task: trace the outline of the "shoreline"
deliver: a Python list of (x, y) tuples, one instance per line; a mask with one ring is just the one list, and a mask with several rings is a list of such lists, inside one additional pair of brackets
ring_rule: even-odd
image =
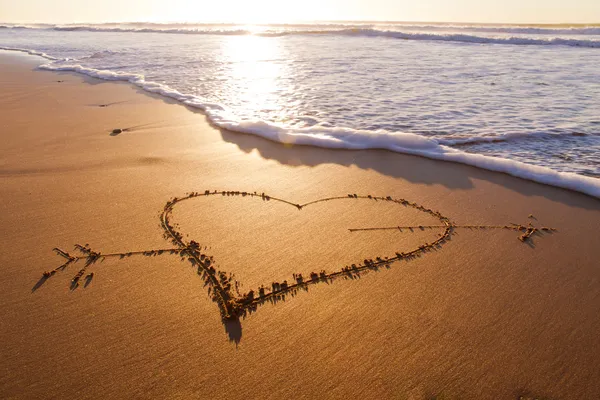
[[(5, 122), (0, 167), (1, 223), (5, 228), (0, 235), (0, 283), (1, 397), (14, 398), (77, 396), (83, 398), (151, 397), (156, 398), (292, 398), (301, 393), (308, 398), (368, 398), (515, 398), (519, 396), (568, 399), (589, 398), (600, 392), (600, 373), (595, 367), (600, 356), (600, 282), (598, 278), (600, 203), (590, 196), (472, 167), (381, 150), (334, 150), (302, 146), (285, 146), (256, 136), (214, 129), (200, 112), (124, 83), (103, 81), (76, 74), (35, 70), (31, 58), (0, 55), (0, 117)], [(381, 256), (383, 266), (370, 274), (311, 285), (266, 303), (232, 326), (224, 325), (201, 272), (188, 258), (172, 253), (160, 224), (166, 201), (217, 189), (218, 195), (191, 197), (173, 209), (168, 221), (182, 236), (178, 251), (196, 241), (216, 268), (240, 283), (240, 294), (274, 282), (310, 277), (314, 270), (331, 272)], [(59, 266), (66, 258), (52, 253), (54, 247), (73, 255), (74, 244), (107, 257), (92, 260), (75, 289), (71, 281), (91, 253), (39, 283), (43, 273)], [(438, 217), (431, 211), (447, 217), (452, 226), (462, 225), (442, 247), (422, 252), (422, 256), (390, 263), (382, 260), (435, 242), (444, 231)], [(532, 240), (519, 240), (520, 231), (484, 228), (512, 224), (557, 228), (556, 232), (532, 234)], [(347, 200), (319, 202), (300, 209), (296, 206), (337, 195)], [(227, 195), (219, 191), (256, 191), (258, 196)], [(388, 195), (419, 207), (386, 201)], [(266, 200), (260, 193), (283, 199), (288, 203)], [(140, 127), (112, 135), (113, 128)], [(371, 231), (366, 228), (396, 227), (405, 229)], [(352, 201), (350, 194), (367, 197)]]
[[(139, 88), (148, 93), (175, 100), (193, 111), (199, 110), (216, 130), (224, 129), (260, 137), (282, 145), (307, 146), (328, 149), (351, 150), (383, 150), (398, 154), (413, 155), (421, 157), (466, 165), (485, 170), (505, 174), (529, 181), (585, 194), (600, 200), (600, 179), (569, 172), (561, 172), (545, 167), (509, 159), (466, 152), (414, 134), (399, 132), (389, 132), (373, 137), (365, 132), (342, 128), (323, 128), (313, 133), (312, 128), (302, 129), (285, 128), (261, 122), (247, 124), (228, 120), (218, 114), (223, 106), (208, 103), (194, 95), (183, 94), (176, 90), (162, 84), (146, 81), (142, 75), (99, 70), (79, 66), (55, 67), (48, 64), (39, 64), (38, 69), (51, 71), (72, 73), (103, 80), (125, 82)], [(51, 62), (59, 59), (34, 50), (11, 48), (0, 48), (3, 51), (24, 53), (34, 57), (40, 57)], [(354, 144), (354, 139), (347, 143), (344, 138), (349, 134), (354, 135), (361, 133), (369, 140), (365, 143)], [(215, 109), (216, 114), (211, 113), (211, 108)]]

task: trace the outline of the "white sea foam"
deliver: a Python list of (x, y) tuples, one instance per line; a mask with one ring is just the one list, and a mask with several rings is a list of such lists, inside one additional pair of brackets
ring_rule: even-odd
[(0, 45), (0, 50), (20, 52), (41, 57), (52, 61), (57, 61), (61, 60), (61, 59), (54, 57), (42, 52), (34, 50), (17, 48), (9, 47), (1, 47)]
[(80, 65), (55, 65), (51, 63), (39, 67), (42, 69), (56, 71), (68, 71), (80, 73), (96, 78), (110, 80), (127, 81), (151, 93), (155, 93), (175, 99), (186, 105), (204, 110), (213, 124), (225, 129), (255, 135), (281, 143), (343, 149), (383, 149), (401, 153), (421, 156), (434, 159), (456, 162), (494, 171), (545, 184), (581, 192), (600, 199), (600, 180), (566, 172), (558, 172), (545, 167), (532, 165), (513, 160), (468, 153), (443, 145), (437, 140), (424, 137), (412, 133), (364, 130), (315, 126), (307, 128), (288, 128), (258, 120), (239, 120), (222, 105), (207, 101), (197, 96), (182, 93), (159, 83), (146, 81), (143, 75), (102, 70), (84, 67)]

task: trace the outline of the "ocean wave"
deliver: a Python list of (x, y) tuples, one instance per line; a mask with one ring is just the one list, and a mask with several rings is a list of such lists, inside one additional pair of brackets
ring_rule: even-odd
[(179, 34), (217, 35), (231, 35), (235, 36), (242, 35), (249, 35), (253, 33), (253, 31), (245, 29), (209, 29), (187, 28), (162, 28), (158, 29), (154, 28), (146, 28), (142, 27), (136, 28), (112, 27), (101, 27), (79, 26), (66, 26), (64, 27), (55, 27), (51, 29), (56, 31), (77, 32), (81, 31), (98, 32), (137, 33), (156, 33)]
[(426, 31), (430, 32), (441, 31), (460, 31), (469, 32), (492, 33), (511, 35), (554, 35), (589, 36), (600, 35), (600, 26), (575, 26), (553, 27), (529, 26), (516, 26), (504, 25), (500, 26), (492, 25), (472, 25), (450, 24), (437, 24), (433, 25), (401, 25), (402, 29), (414, 31)]
[(120, 53), (115, 51), (109, 50), (101, 50), (103, 51), (99, 51), (87, 56), (85, 56), (78, 58), (78, 60), (97, 59), (113, 56), (118, 54)]
[(207, 101), (197, 96), (185, 94), (159, 83), (146, 81), (144, 75), (93, 69), (77, 65), (56, 65), (49, 63), (38, 68), (54, 71), (71, 71), (106, 80), (127, 81), (147, 91), (175, 99), (188, 106), (203, 110), (211, 122), (221, 128), (233, 131), (255, 135), (280, 143), (328, 148), (360, 150), (365, 149), (383, 149), (401, 153), (421, 156), (433, 159), (455, 162), (469, 165), (492, 171), (501, 172), (517, 177), (549, 185), (581, 192), (600, 199), (600, 179), (593, 178), (566, 172), (558, 172), (548, 168), (496, 157), (467, 153), (443, 144), (436, 140), (410, 133), (398, 132), (361, 130), (346, 128), (334, 128), (319, 126), (304, 128), (287, 128), (259, 120), (240, 120), (221, 105)]
[[(420, 31), (459, 31), (532, 35), (600, 35), (600, 24), (580, 24), (570, 25), (566, 24), (550, 25), (529, 25), (473, 24), (443, 23), (415, 23), (371, 22), (366, 21), (358, 22), (350, 22), (289, 23), (258, 24), (253, 26), (260, 30), (275, 30), (295, 32), (322, 30), (332, 31), (351, 28), (362, 29), (367, 29), (371, 28), (382, 29)], [(71, 24), (8, 24), (0, 25), (0, 28), (9, 29), (42, 29), (69, 30), (89, 30), (93, 31), (100, 30), (143, 30), (162, 32), (171, 30), (179, 32), (186, 31), (214, 31), (218, 32), (246, 25), (223, 23), (161, 23), (139, 22), (125, 22), (121, 23)]]
[[(471, 35), (456, 33), (437, 34), (433, 33), (415, 33), (389, 30), (367, 29), (347, 29), (334, 31), (339, 35), (356, 36), (383, 37), (407, 40), (420, 40), (433, 41), (454, 42), (478, 44), (524, 45), (555, 45), (590, 48), (600, 48), (600, 40), (596, 40), (565, 38), (558, 37), (546, 38), (510, 37), (491, 37)], [(264, 36), (270, 36), (273, 34), (265, 33)], [(310, 32), (319, 34), (322, 32)]]
[(467, 136), (452, 136), (445, 138), (435, 138), (440, 144), (448, 146), (457, 146), (472, 145), (488, 143), (498, 143), (518, 140), (531, 139), (557, 139), (569, 137), (578, 137), (591, 136), (587, 133), (578, 131), (566, 131), (562, 132), (515, 132), (493, 135)]
[[(541, 28), (537, 27), (509, 27), (442, 25), (406, 25), (374, 27), (370, 25), (325, 24), (321, 25), (268, 25), (250, 29), (243, 27), (216, 24), (212, 25), (164, 24), (143, 24), (130, 23), (126, 24), (68, 25), (53, 25), (12, 26), (16, 29), (45, 29), (70, 32), (110, 32), (183, 34), (202, 35), (229, 35), (233, 36), (248, 35), (271, 37), (306, 35), (322, 35), (376, 37), (420, 41), (418, 40), (484, 44), (519, 45), (554, 45), (589, 48), (600, 48), (600, 39), (573, 38), (572, 35), (589, 36), (600, 35), (600, 27)], [(499, 33), (501, 36), (484, 36), (470, 33)], [(523, 35), (539, 35), (534, 37)], [(7, 25), (1, 27), (12, 27)]]

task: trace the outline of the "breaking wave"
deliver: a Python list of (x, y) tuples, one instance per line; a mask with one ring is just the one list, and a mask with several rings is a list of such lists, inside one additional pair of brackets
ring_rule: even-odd
[[(14, 29), (41, 29), (59, 31), (68, 31), (154, 33), (207, 35), (252, 35), (270, 37), (277, 37), (295, 35), (319, 35), (381, 37), (394, 39), (454, 42), (478, 44), (523, 45), (554, 45), (589, 48), (600, 48), (600, 39), (585, 38), (588, 36), (600, 36), (599, 26), (579, 27), (560, 27), (556, 28), (472, 25), (383, 25), (363, 24), (359, 25), (345, 24), (291, 25), (266, 25), (250, 29), (232, 25), (216, 24), (209, 25), (126, 23), (122, 24), (73, 25), (2, 25), (1, 28)], [(477, 33), (497, 34), (494, 36), (478, 35)]]

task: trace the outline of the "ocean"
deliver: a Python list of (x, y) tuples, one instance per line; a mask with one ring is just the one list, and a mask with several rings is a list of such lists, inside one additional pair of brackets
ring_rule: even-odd
[(504, 25), (377, 23), (340, 23), (260, 25), (123, 23), (86, 25), (0, 25), (0, 49), (17, 50), (45, 57), (40, 69), (78, 72), (103, 79), (128, 81), (148, 91), (172, 97), (192, 107), (202, 109), (216, 126), (257, 135), (279, 142), (333, 148), (382, 149), (463, 163), (577, 191), (600, 197), (600, 26), (565, 25), (543, 26)]

